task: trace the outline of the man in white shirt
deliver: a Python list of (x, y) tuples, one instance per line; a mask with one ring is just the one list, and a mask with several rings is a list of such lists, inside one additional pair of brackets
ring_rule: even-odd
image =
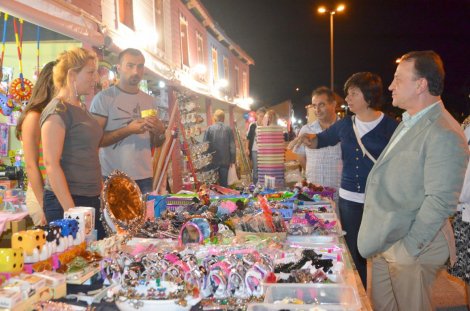
[[(305, 174), (306, 180), (309, 182), (339, 189), (340, 186), (342, 167), (340, 143), (334, 146), (318, 149), (305, 148), (303, 145), (294, 150)], [(309, 124), (304, 125), (300, 131), (299, 136), (305, 133), (313, 134), (317, 134), (330, 127), (338, 119), (335, 111), (336, 105), (334, 94), (331, 90), (326, 87), (319, 87), (312, 92), (312, 104), (308, 107), (312, 107), (317, 120)]]

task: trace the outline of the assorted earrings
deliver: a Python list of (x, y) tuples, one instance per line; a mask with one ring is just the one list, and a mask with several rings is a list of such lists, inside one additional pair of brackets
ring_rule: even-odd
[(292, 262), (275, 266), (274, 271), (276, 273), (290, 273), (295, 270), (301, 270), (304, 265), (310, 261), (313, 267), (314, 265), (316, 269), (322, 268), (324, 272), (328, 272), (333, 265), (333, 259), (321, 259), (322, 255), (318, 255), (314, 250), (310, 249), (302, 250), (302, 256), (300, 260), (296, 262)]

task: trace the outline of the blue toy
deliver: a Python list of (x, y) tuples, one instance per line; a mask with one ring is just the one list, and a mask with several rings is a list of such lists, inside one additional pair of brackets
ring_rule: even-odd
[(61, 234), (64, 238), (70, 235), (75, 239), (77, 235), (79, 226), (78, 221), (74, 219), (62, 219), (50, 222), (49, 226), (57, 226), (61, 227)]
[(14, 106), (11, 100), (9, 100), (8, 96), (4, 94), (0, 93), (0, 107), (2, 111), (2, 113), (6, 116), (10, 116), (13, 111), (14, 107)]

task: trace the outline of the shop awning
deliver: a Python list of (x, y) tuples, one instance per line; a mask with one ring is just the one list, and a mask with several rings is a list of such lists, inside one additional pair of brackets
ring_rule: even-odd
[(0, 11), (25, 20), (40, 26), (54, 31), (80, 41), (85, 44), (97, 47), (103, 46), (104, 42), (104, 35), (100, 32), (99, 23), (92, 15), (74, 6), (68, 4), (62, 1), (30, 0), (9, 0), (7, 1), (0, 1)]

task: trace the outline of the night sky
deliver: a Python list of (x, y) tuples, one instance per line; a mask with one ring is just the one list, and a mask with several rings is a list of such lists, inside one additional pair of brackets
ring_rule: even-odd
[[(304, 106), (309, 103), (311, 90), (321, 85), (330, 86), (329, 15), (321, 15), (316, 12), (320, 4), (333, 7), (340, 3), (346, 4), (346, 11), (334, 16), (335, 90), (343, 97), (343, 84), (354, 72), (371, 71), (381, 75), (386, 89), (392, 80), (396, 65), (395, 60), (408, 51), (432, 49), (442, 56), (446, 71), (446, 82), (443, 97), (446, 106), (458, 119), (470, 114), (470, 0), (363, 0), (359, 1), (275, 0), (201, 0), (211, 15), (221, 26), (229, 37), (242, 47), (256, 62), (251, 68), (250, 92), (255, 101), (255, 107), (272, 105), (287, 99), (293, 99), (296, 116), (305, 114)], [(385, 89), (385, 103), (391, 103), (390, 92)]]

